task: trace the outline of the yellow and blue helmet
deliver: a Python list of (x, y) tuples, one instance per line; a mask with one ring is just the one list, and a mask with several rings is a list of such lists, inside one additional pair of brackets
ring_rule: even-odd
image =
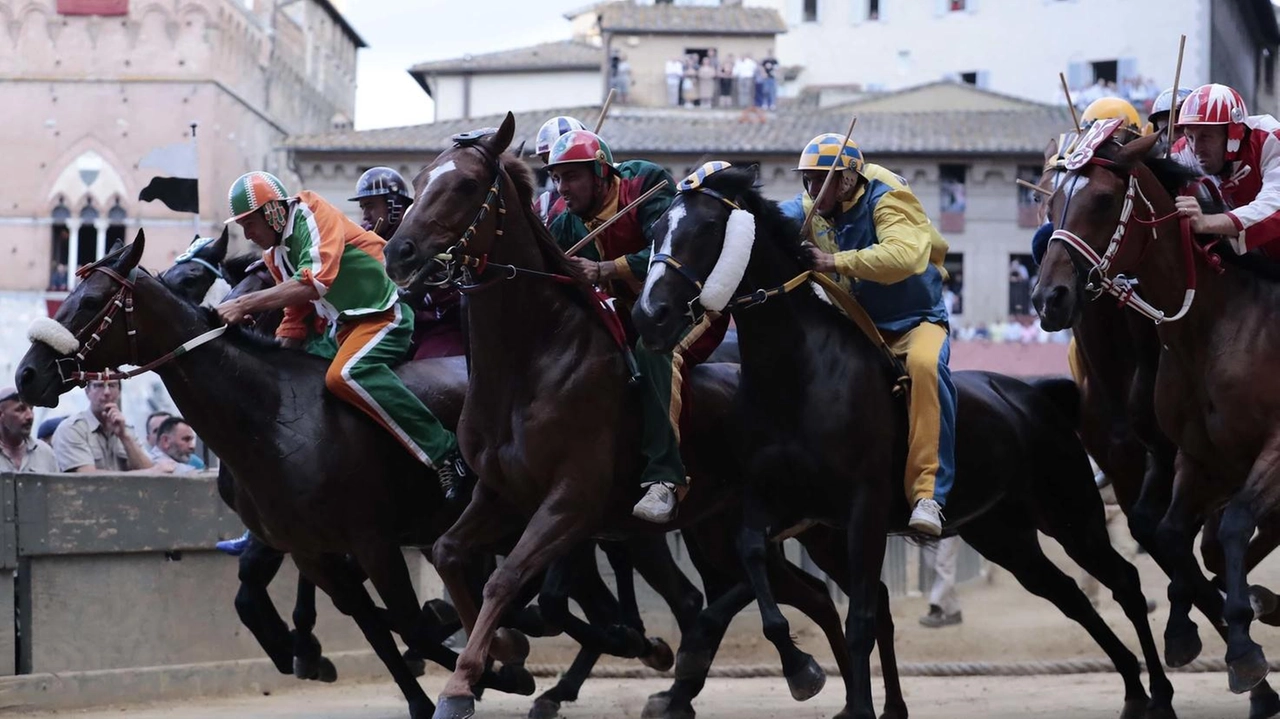
[(860, 175), (865, 163), (860, 147), (851, 139), (845, 142), (843, 137), (835, 133), (825, 133), (812, 139), (806, 146), (802, 153), (796, 171), (817, 170), (828, 170), (835, 164), (838, 170), (851, 170)]

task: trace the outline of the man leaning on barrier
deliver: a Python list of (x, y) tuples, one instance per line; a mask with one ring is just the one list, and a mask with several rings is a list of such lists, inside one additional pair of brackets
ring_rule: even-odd
[(54, 474), (58, 469), (53, 450), (50, 446), (31, 435), (34, 419), (31, 407), (20, 399), (15, 388), (9, 387), (0, 390), (0, 472)]

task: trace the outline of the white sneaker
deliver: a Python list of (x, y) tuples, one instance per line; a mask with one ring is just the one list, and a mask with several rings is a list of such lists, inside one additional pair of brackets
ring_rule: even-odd
[(647, 521), (657, 523), (665, 523), (670, 521), (674, 516), (677, 506), (677, 498), (674, 485), (664, 482), (658, 482), (649, 486), (645, 495), (635, 506), (633, 510), (634, 516)]
[(909, 528), (931, 536), (942, 536), (942, 519), (940, 506), (934, 499), (923, 499), (918, 501), (912, 513), (909, 523)]

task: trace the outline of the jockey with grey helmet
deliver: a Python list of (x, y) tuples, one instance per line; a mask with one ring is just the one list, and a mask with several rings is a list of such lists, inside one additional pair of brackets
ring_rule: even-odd
[[(579, 120), (568, 116), (558, 116), (550, 119), (543, 124), (536, 135), (534, 155), (538, 156), (546, 165), (552, 147), (560, 137), (572, 131), (588, 129)], [(551, 211), (560, 195), (552, 184), (548, 189), (538, 195), (534, 200), (534, 210), (545, 224), (549, 226), (552, 219)]]
[(390, 239), (400, 224), (407, 209), (414, 201), (412, 190), (401, 174), (388, 167), (374, 167), (364, 172), (358, 181), (355, 196), (348, 199), (359, 203), (362, 214), (362, 225), (364, 229), (373, 231), (384, 239)]

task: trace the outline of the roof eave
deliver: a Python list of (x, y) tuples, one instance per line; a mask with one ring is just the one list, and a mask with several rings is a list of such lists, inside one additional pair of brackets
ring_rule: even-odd
[(417, 73), (444, 76), (479, 75), (513, 73), (560, 72), (591, 71), (600, 71), (600, 62), (588, 63), (583, 62), (559, 65), (543, 65), (529, 64), (498, 67), (474, 68), (448, 68), (444, 67), (426, 68), (417, 65), (409, 70), (410, 74)]
[(341, 27), (344, 32), (354, 43), (357, 49), (366, 48), (368, 45), (350, 23), (346, 19), (340, 11), (328, 0), (315, 0), (330, 16)]
[(622, 34), (670, 36), (750, 36), (773, 37), (780, 34), (784, 34), (787, 30), (727, 30), (705, 29), (682, 29), (674, 30), (647, 28), (611, 27), (601, 26), (601, 31), (616, 35)]

